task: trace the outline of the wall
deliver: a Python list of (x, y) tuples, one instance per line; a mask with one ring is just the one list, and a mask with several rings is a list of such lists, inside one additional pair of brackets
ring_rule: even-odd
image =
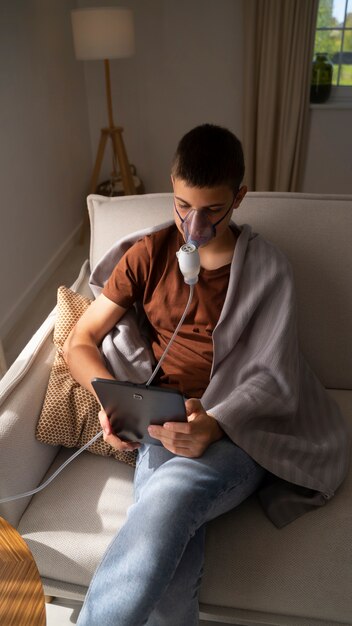
[[(170, 160), (177, 141), (183, 133), (196, 124), (208, 121), (227, 126), (241, 137), (242, 129), (243, 33), (243, 0), (128, 0), (124, 1), (78, 0), (79, 7), (100, 6), (128, 6), (134, 10), (136, 30), (136, 53), (133, 58), (111, 61), (111, 69), (115, 122), (123, 126), (129, 160), (135, 164), (148, 192), (170, 190), (169, 173)], [(338, 110), (311, 108), (307, 161), (302, 192), (352, 193), (350, 147), (352, 139), (352, 109)], [(84, 63), (85, 69), (93, 159), (97, 148), (100, 127), (107, 124), (103, 67), (101, 62)], [(101, 180), (109, 176), (111, 169), (111, 155), (104, 162)]]
[[(170, 191), (169, 171), (171, 158), (179, 137), (194, 125), (207, 121), (227, 126), (241, 137), (242, 129), (243, 33), (241, 0), (120, 0), (6, 0), (0, 3), (0, 119), (1, 129), (0, 162), (1, 201), (0, 210), (0, 340), (35, 297), (45, 276), (58, 262), (72, 242), (72, 237), (81, 221), (99, 137), (99, 129), (107, 124), (103, 62), (77, 62), (74, 57), (70, 17), (70, 10), (76, 6), (123, 5), (134, 9), (136, 29), (136, 53), (133, 58), (111, 61), (111, 68), (115, 123), (122, 125), (129, 158), (136, 166), (147, 192)], [(350, 157), (352, 110), (312, 109), (304, 192), (351, 193), (351, 161)], [(101, 180), (111, 172), (111, 156), (106, 155)]]
[(330, 103), (312, 108), (310, 112), (310, 122), (309, 139), (305, 172), (302, 191), (313, 193), (331, 193), (352, 194), (352, 103), (350, 108), (334, 108)]
[[(136, 34), (136, 53), (134, 58), (110, 61), (115, 123), (124, 126), (124, 137), (129, 159), (135, 164), (147, 192), (170, 191), (170, 161), (178, 140), (187, 130), (200, 123), (209, 122), (222, 124), (240, 135), (242, 128), (242, 96), (241, 91), (243, 57), (242, 0), (155, 0), (111, 2), (104, 0), (78, 0), (79, 7), (114, 5), (128, 6), (134, 10)], [(92, 154), (94, 158), (99, 138), (99, 129), (107, 123), (103, 63), (98, 61), (84, 62), (85, 67), (92, 146)], [(104, 162), (101, 179), (108, 176), (111, 170), (111, 158), (110, 153)]]
[(0, 339), (6, 334), (26, 307), (33, 302), (46, 274), (54, 269), (64, 252), (72, 243), (72, 238), (82, 219), (85, 203), (85, 197), (92, 165), (83, 65), (74, 58), (70, 18), (70, 10), (77, 4), (72, 0), (6, 0), (0, 3), (0, 120), (1, 130), (0, 159), (0, 183), (1, 193), (0, 216)]

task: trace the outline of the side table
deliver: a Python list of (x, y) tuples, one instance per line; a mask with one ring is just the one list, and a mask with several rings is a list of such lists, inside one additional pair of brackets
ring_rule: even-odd
[(0, 516), (0, 626), (45, 626), (46, 622), (45, 601), (44, 592), (38, 570), (33, 557), (26, 543), (16, 530), (5, 520)]

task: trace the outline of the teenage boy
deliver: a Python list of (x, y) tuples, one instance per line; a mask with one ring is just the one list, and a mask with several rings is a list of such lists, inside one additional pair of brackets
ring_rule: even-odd
[(78, 622), (79, 626), (100, 624), (119, 626), (193, 626), (198, 624), (198, 597), (204, 554), (205, 526), (208, 521), (235, 507), (260, 487), (262, 501), (270, 517), (279, 527), (330, 498), (344, 477), (347, 467), (346, 427), (337, 408), (302, 359), (297, 347), (294, 298), (290, 267), (284, 255), (246, 226), (237, 227), (231, 220), (233, 210), (239, 206), (247, 190), (242, 184), (244, 169), (242, 148), (238, 139), (227, 129), (207, 124), (193, 129), (180, 140), (171, 168), (174, 194), (174, 223), (155, 228), (146, 236), (133, 238), (125, 255), (117, 245), (115, 268), (110, 268), (101, 292), (76, 325), (63, 349), (73, 377), (94, 394), (90, 381), (95, 377), (114, 378), (98, 350), (104, 338), (136, 302), (142, 303), (150, 328), (150, 346), (156, 362), (160, 359), (185, 308), (190, 293), (177, 264), (176, 252), (189, 237), (199, 245), (201, 269), (188, 314), (155, 382), (160, 386), (178, 388), (185, 396), (188, 422), (149, 427), (149, 433), (163, 445), (142, 445), (123, 442), (112, 433), (107, 415), (101, 410), (99, 416), (106, 441), (119, 450), (138, 450), (135, 478), (135, 502), (129, 510), (125, 524), (113, 540), (93, 578)]

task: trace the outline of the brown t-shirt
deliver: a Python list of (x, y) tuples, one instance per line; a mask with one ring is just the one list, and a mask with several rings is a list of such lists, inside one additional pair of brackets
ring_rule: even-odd
[[(184, 242), (176, 226), (172, 225), (137, 241), (125, 254), (115, 267), (102, 292), (108, 298), (117, 304), (127, 309), (135, 302), (141, 302), (152, 329), (152, 348), (156, 361), (160, 359), (185, 309), (189, 295), (189, 287), (185, 282), (179, 269), (176, 253)], [(159, 385), (177, 388), (187, 397), (201, 397), (209, 382), (213, 353), (212, 333), (218, 321), (227, 290), (230, 272), (230, 264), (215, 270), (201, 269), (198, 282), (195, 286), (193, 298), (186, 318), (159, 371), (161, 373), (155, 382)]]

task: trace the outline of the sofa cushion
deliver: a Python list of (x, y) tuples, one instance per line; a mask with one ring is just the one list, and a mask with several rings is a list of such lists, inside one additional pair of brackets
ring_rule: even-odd
[[(352, 487), (352, 466), (349, 476), (336, 495), (327, 505), (298, 519), (281, 530), (276, 529), (265, 516), (255, 496), (251, 497), (238, 508), (208, 524), (205, 569), (200, 598), (204, 605), (219, 606), (275, 614), (301, 616), (307, 618), (325, 620), (329, 623), (343, 622), (348, 623), (352, 614), (352, 568), (352, 545), (350, 538), (352, 511), (351, 491)], [(51, 581), (52, 589), (58, 579), (58, 589), (63, 588), (63, 580), (72, 592), (87, 586), (106, 548), (124, 521), (127, 509), (133, 498), (133, 468), (106, 458), (93, 456), (84, 452), (42, 492), (34, 496), (19, 525), (19, 531), (27, 542), (36, 560), (40, 574)], [(352, 391), (330, 391), (352, 426)], [(62, 450), (48, 473), (52, 473), (69, 455), (68, 450)]]
[[(330, 624), (337, 622), (350, 623), (352, 612), (352, 567), (352, 543), (350, 539), (352, 512), (352, 465), (347, 477), (335, 496), (327, 505), (301, 517), (282, 529), (277, 530), (260, 510), (254, 496), (237, 509), (213, 521), (209, 526), (207, 536), (205, 569), (200, 598), (201, 602), (217, 606), (254, 610), (260, 612), (305, 617), (309, 624), (309, 618), (323, 620)], [(352, 430), (352, 391), (329, 390), (329, 394), (337, 401)]]
[(122, 238), (135, 231), (157, 225), (172, 219), (173, 215), (173, 195), (168, 193), (159, 193), (157, 194), (147, 194), (140, 196), (132, 196), (110, 197), (95, 195), (89, 195), (87, 201), (91, 227), (90, 262), (92, 270), (99, 261), (118, 239)]
[(309, 619), (320, 619), (331, 625), (337, 622), (350, 623), (352, 612), (352, 570), (351, 566), (352, 546), (350, 539), (350, 524), (352, 509), (350, 494), (352, 489), (352, 472), (332, 501), (322, 509), (307, 514), (280, 530), (275, 529), (259, 508), (255, 498), (249, 499), (244, 505), (209, 524), (206, 543), (206, 555), (205, 570), (200, 595), (200, 602), (214, 606), (229, 607), (305, 618), (309, 624)]
[[(81, 447), (91, 440), (101, 429), (98, 416), (100, 406), (94, 395), (80, 385), (71, 375), (62, 353), (63, 345), (72, 328), (90, 304), (92, 300), (74, 292), (62, 285), (58, 290), (57, 309), (53, 340), (57, 349), (51, 371), (43, 406), (36, 428), (36, 438), (43, 443), (54, 445), (62, 445), (68, 447)], [(101, 437), (88, 448), (89, 452), (106, 456), (112, 456), (116, 459), (135, 466), (136, 452), (118, 451), (107, 444)]]
[[(301, 349), (313, 369), (325, 386), (331, 388), (352, 389), (352, 360), (350, 347), (352, 343), (352, 291), (349, 286), (352, 269), (352, 247), (349, 242), (352, 229), (352, 196), (261, 192), (248, 192), (238, 210), (234, 211), (233, 218), (238, 224), (249, 223), (253, 229), (282, 249), (292, 264), (296, 285), (298, 309), (298, 320)], [(110, 198), (94, 195), (88, 196), (88, 207), (91, 223), (91, 243), (90, 260), (92, 269), (115, 241), (134, 231), (164, 222), (172, 218), (173, 195), (164, 193)]]
[[(113, 458), (94, 455), (83, 452), (56, 477), (45, 489), (34, 496), (19, 523), (18, 530), (28, 544), (33, 554), (41, 576), (71, 584), (88, 586), (93, 573), (115, 533), (124, 522), (128, 506), (132, 503), (134, 469), (129, 465), (117, 462)], [(45, 480), (74, 452), (62, 447), (45, 478)]]

